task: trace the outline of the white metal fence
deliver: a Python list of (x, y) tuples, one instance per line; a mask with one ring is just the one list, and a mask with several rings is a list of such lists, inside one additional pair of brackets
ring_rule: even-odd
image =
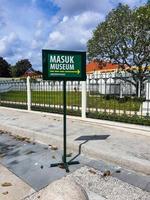
[[(121, 114), (145, 116), (150, 116), (150, 86), (149, 77), (143, 82), (141, 87), (141, 82), (139, 82), (132, 84), (133, 80), (131, 74), (119, 74), (114, 72), (112, 73), (101, 73), (95, 72), (95, 73), (87, 75), (87, 82), (71, 81), (67, 81), (67, 91), (69, 96), (68, 99), (69, 103), (68, 105), (68, 109), (76, 110), (81, 111), (82, 117), (86, 117), (87, 113), (92, 112), (100, 112), (108, 114), (114, 113)], [(63, 90), (63, 82), (59, 81), (44, 81), (41, 79), (34, 80), (29, 78), (22, 80), (16, 79), (4, 79), (0, 80), (0, 105), (5, 106), (14, 106), (21, 105), (27, 107), (28, 110), (35, 109), (38, 107), (42, 108), (44, 111), (44, 108), (62, 108), (61, 93)], [(52, 94), (54, 101), (48, 101), (48, 99), (52, 98)], [(54, 95), (53, 96), (53, 92), (57, 92), (57, 95)]]

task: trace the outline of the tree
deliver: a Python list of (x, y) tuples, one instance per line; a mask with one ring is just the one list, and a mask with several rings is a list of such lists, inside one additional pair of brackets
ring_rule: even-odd
[(24, 74), (28, 69), (32, 67), (32, 66), (29, 60), (27, 59), (23, 59), (19, 61), (18, 61), (15, 66), (12, 67), (12, 75), (15, 77), (19, 77), (23, 75), (24, 75)]
[(0, 77), (10, 77), (11, 76), (10, 67), (10, 66), (6, 60), (1, 57), (0, 58)]
[(11, 73), (12, 77), (17, 77), (17, 68), (14, 66), (16, 65), (12, 66), (11, 67)]
[[(109, 61), (117, 63), (120, 67), (122, 69), (128, 68), (128, 73), (132, 74), (132, 79), (128, 79), (127, 81), (133, 84), (136, 88), (137, 94), (139, 90), (138, 88), (140, 84), (141, 89), (148, 73), (149, 74), (148, 66), (150, 65), (150, 6), (147, 2), (147, 4), (141, 7), (132, 10), (126, 5), (119, 4), (117, 8), (112, 10), (107, 16), (105, 21), (101, 23), (97, 26), (96, 30), (94, 30), (92, 38), (88, 42), (88, 56), (89, 60), (96, 59), (105, 61)], [(133, 66), (136, 66), (136, 69), (133, 70)]]

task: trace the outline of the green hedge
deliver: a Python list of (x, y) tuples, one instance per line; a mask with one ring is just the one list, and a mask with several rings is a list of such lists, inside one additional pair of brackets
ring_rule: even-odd
[[(63, 114), (63, 109), (59, 108), (55, 108), (45, 107), (36, 106), (32, 106), (32, 108), (30, 109), (37, 111), (46, 112), (50, 113)], [(80, 110), (74, 111), (76, 110), (67, 109), (67, 115), (80, 116), (81, 116), (81, 111)]]
[(100, 119), (113, 121), (120, 122), (128, 123), (132, 124), (136, 124), (150, 126), (150, 116), (144, 116), (146, 117), (142, 116), (134, 115), (131, 116), (124, 114), (121, 115), (113, 113), (114, 114), (110, 114), (103, 112), (105, 113), (95, 112), (89, 112), (88, 114), (87, 112), (87, 117), (91, 118)]
[(4, 107), (8, 107), (18, 109), (23, 109), (27, 110), (27, 105), (19, 104), (17, 104), (13, 103), (15, 104), (9, 103), (0, 103), (0, 106)]

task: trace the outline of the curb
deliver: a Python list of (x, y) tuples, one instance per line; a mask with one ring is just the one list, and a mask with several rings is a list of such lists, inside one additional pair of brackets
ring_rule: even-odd
[[(88, 118), (84, 118), (80, 117), (67, 115), (67, 118), (70, 119), (80, 121), (84, 121), (82, 122), (93, 124), (98, 126), (109, 127), (113, 127), (113, 128), (121, 130), (126, 131), (130, 134), (141, 135), (145, 136), (150, 137), (150, 128), (149, 126), (145, 126), (133, 124), (126, 124), (126, 123), (110, 121), (97, 119)], [(63, 118), (63, 114), (49, 113), (37, 111), (31, 111), (20, 109), (11, 108), (3, 107), (0, 106), (0, 110), (1, 108), (3, 109), (15, 111), (22, 112), (37, 114), (43, 114), (49, 116)]]

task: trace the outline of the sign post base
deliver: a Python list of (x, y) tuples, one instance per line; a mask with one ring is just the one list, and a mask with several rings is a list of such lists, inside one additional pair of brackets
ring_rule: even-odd
[(50, 165), (50, 167), (57, 167), (57, 166), (66, 170), (67, 173), (71, 172), (69, 170), (69, 165), (73, 165), (80, 164), (80, 162), (78, 161), (74, 161), (65, 163), (64, 162), (60, 163), (55, 163)]

